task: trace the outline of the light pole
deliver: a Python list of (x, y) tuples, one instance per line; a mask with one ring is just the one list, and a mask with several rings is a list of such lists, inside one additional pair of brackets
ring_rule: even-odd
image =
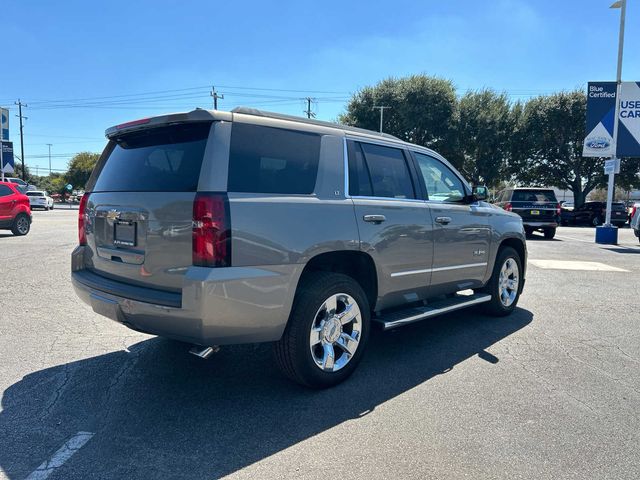
[(49, 175), (50, 177), (52, 172), (51, 165), (51, 148), (52, 144), (48, 143), (46, 145), (48, 146), (48, 150), (49, 168)]
[(383, 129), (383, 119), (384, 111), (385, 109), (389, 109), (392, 107), (388, 106), (374, 106), (371, 108), (375, 109), (379, 109), (380, 111), (380, 121), (379, 132), (382, 133)]
[[(613, 135), (612, 141), (613, 145), (612, 155), (611, 159), (618, 162), (617, 147), (619, 117), (621, 82), (622, 61), (623, 57), (624, 35), (626, 8), (626, 0), (617, 0), (609, 8), (621, 8), (619, 33), (618, 56), (617, 62), (616, 93), (614, 116)], [(608, 187), (605, 226), (611, 228), (611, 215), (612, 205), (615, 188), (615, 173), (611, 172), (608, 178)]]

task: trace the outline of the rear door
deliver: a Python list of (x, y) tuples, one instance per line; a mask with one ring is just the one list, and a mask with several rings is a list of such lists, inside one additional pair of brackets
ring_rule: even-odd
[(409, 159), (406, 152), (399, 148), (363, 142), (348, 141), (349, 171), (349, 192), (353, 201), (361, 242), (361, 249), (370, 254), (375, 261), (378, 272), (379, 309), (426, 298), (430, 280), (433, 255), (432, 224), (428, 206), (424, 200), (419, 199), (415, 176), (411, 174)]
[(6, 223), (12, 220), (13, 216), (13, 208), (16, 203), (14, 191), (10, 187), (6, 185), (0, 185), (0, 222)]
[(514, 190), (511, 198), (512, 212), (519, 214), (522, 218), (524, 223), (533, 223), (540, 222), (551, 223), (557, 221), (557, 207), (558, 203), (553, 191), (544, 189), (527, 189), (525, 190)]
[(182, 278), (192, 261), (192, 228), (193, 202), (198, 186), (207, 141), (211, 128), (211, 121), (149, 128), (132, 132), (112, 139), (107, 146), (88, 184), (87, 193), (86, 223), (87, 243), (92, 253), (85, 256), (88, 268), (105, 277), (142, 286), (178, 291), (182, 285)]
[(431, 291), (437, 293), (473, 288), (481, 285), (486, 273), (491, 235), (489, 219), (493, 207), (484, 206), (477, 202), (470, 204), (465, 202), (467, 190), (458, 175), (442, 161), (426, 154), (418, 152), (412, 152), (425, 185), (430, 209), (433, 218), (434, 240), (434, 257), (432, 270)]

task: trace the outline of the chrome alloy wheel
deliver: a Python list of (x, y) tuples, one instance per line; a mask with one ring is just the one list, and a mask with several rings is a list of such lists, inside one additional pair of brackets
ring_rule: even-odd
[(355, 299), (346, 293), (337, 293), (325, 300), (316, 313), (310, 332), (310, 348), (313, 360), (317, 367), (326, 372), (335, 372), (343, 368), (353, 357), (358, 347), (361, 336), (362, 322), (361, 312)]
[(23, 216), (21, 216), (18, 220), (16, 226), (16, 227), (18, 231), (21, 235), (25, 235), (28, 232), (29, 228), (29, 222), (27, 218)]
[(517, 297), (519, 285), (519, 268), (517, 262), (512, 258), (507, 258), (501, 268), (499, 276), (498, 287), (500, 300), (503, 306), (507, 307), (511, 306)]

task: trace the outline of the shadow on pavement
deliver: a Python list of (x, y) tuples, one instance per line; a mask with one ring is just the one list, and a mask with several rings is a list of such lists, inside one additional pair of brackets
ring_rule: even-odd
[(640, 254), (640, 248), (628, 247), (624, 248), (604, 248), (604, 250), (610, 251), (615, 253), (626, 254)]
[(469, 311), (429, 320), (389, 332), (373, 331), (367, 354), (355, 374), (346, 382), (330, 390), (310, 391), (284, 380), (273, 365), (269, 344), (226, 347), (206, 362), (187, 354), (187, 345), (156, 338), (138, 343), (129, 352), (119, 351), (42, 370), (28, 375), (7, 389), (3, 395), (0, 421), (0, 467), (10, 479), (23, 479), (79, 431), (95, 432), (95, 437), (49, 478), (218, 478), (243, 468), (344, 422), (362, 417), (379, 405), (438, 375), (445, 374), (461, 362), (477, 354), (493, 365), (500, 360), (484, 350), (529, 324), (534, 317), (529, 311), (518, 309), (508, 318), (491, 318)]

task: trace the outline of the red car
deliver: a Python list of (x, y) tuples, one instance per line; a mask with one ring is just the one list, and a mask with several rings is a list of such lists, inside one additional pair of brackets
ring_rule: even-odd
[(10, 229), (14, 235), (24, 236), (29, 232), (32, 219), (29, 198), (19, 190), (15, 184), (8, 182), (0, 182), (0, 229)]

